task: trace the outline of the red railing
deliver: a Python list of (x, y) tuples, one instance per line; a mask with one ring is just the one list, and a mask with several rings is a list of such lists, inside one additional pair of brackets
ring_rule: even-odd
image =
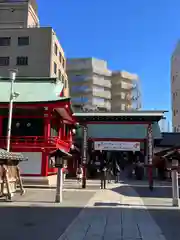
[[(26, 148), (30, 147), (39, 148), (64, 148), (62, 149), (68, 152), (71, 146), (71, 142), (67, 140), (63, 140), (58, 137), (53, 137), (45, 138), (42, 136), (20, 136), (16, 137), (12, 136), (11, 139), (11, 146), (14, 148)], [(5, 148), (6, 146), (7, 141), (7, 137), (0, 137), (0, 148)]]

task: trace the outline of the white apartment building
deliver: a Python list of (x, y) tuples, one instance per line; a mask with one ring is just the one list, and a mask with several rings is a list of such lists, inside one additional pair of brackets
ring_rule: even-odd
[(125, 71), (114, 71), (113, 73), (112, 71), (112, 76), (111, 80), (112, 86), (111, 91), (112, 95), (111, 104), (113, 113), (114, 112), (124, 111), (131, 110), (137, 110), (141, 108), (141, 93), (140, 88), (139, 79), (137, 74), (133, 74)]
[(139, 79), (137, 75), (129, 73), (125, 71), (113, 71), (109, 70), (106, 61), (93, 58), (79, 58), (75, 59), (67, 59), (67, 71), (70, 87), (70, 93), (72, 100), (73, 105), (86, 105), (101, 108), (110, 111), (116, 112), (135, 109), (136, 110), (141, 108), (141, 97), (139, 83)]
[(171, 101), (172, 119), (172, 123), (173, 131), (176, 132), (180, 132), (180, 41), (179, 41), (176, 46), (171, 58)]
[(40, 27), (39, 20), (37, 13), (37, 5), (35, 0), (17, 0), (11, 1), (5, 0), (7, 1), (0, 1), (0, 77), (8, 77), (8, 70), (12, 68), (18, 69), (18, 77), (48, 77), (46, 78), (55, 77), (64, 83), (64, 95), (68, 97), (69, 95), (69, 89), (66, 71), (66, 61), (64, 52), (55, 33), (51, 27)]
[(69, 81), (70, 89), (70, 93), (73, 105), (86, 105), (106, 109), (109, 111), (111, 110), (111, 72), (107, 68), (107, 62), (105, 61), (93, 58), (79, 58), (75, 59), (67, 59), (67, 72)]

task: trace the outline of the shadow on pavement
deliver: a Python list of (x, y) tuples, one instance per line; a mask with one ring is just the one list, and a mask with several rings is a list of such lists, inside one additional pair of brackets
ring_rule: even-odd
[(170, 209), (148, 209), (149, 212), (155, 221), (156, 223), (160, 228), (166, 239), (167, 240), (179, 240), (180, 238), (180, 229), (179, 225), (180, 217), (180, 209), (172, 209), (168, 208)]
[(0, 239), (5, 240), (33, 240), (57, 240), (59, 236), (63, 233), (68, 226), (79, 213), (82, 208), (50, 207), (13, 207), (15, 206), (9, 207), (4, 206), (0, 208), (0, 216), (3, 216), (3, 220), (0, 225)]
[[(0, 239), (11, 240), (11, 239), (16, 240), (41, 240), (57, 240), (60, 236), (79, 213), (83, 208), (67, 207), (17, 207), (5, 206), (0, 208), (0, 216), (4, 216), (0, 226)], [(143, 215), (148, 211), (140, 208), (127, 208), (129, 207), (120, 208), (109, 206), (109, 208), (106, 204), (106, 208), (97, 207), (95, 208), (88, 208), (84, 209), (86, 215), (88, 219), (92, 219), (94, 213), (99, 222), (104, 221), (104, 213), (106, 216), (106, 222), (111, 225), (119, 223), (119, 227), (118, 228), (119, 234), (125, 234), (130, 237), (131, 233), (131, 225), (133, 224), (137, 229), (137, 234), (141, 235), (140, 231), (142, 226), (143, 219)], [(154, 209), (150, 209), (149, 212), (161, 229), (167, 240), (179, 240), (180, 232), (179, 224), (180, 220), (180, 210), (162, 209), (164, 210)], [(91, 230), (91, 224), (86, 221), (84, 221), (83, 227), (87, 235), (87, 238)], [(77, 238), (70, 238), (67, 240), (73, 240)], [(104, 229), (105, 235), (107, 230), (108, 229)], [(123, 227), (125, 230), (121, 231)]]
[(147, 186), (142, 186), (132, 185), (132, 187), (129, 183), (128, 187), (127, 185), (118, 187), (120, 186), (110, 189), (115, 192), (116, 192), (125, 196), (134, 197), (138, 196), (133, 192), (135, 191), (129, 191), (128, 188), (131, 187), (136, 191), (141, 198), (160, 198), (172, 198), (172, 189), (169, 187), (161, 187), (155, 186), (153, 190), (154, 191), (150, 191), (149, 187)]
[[(103, 207), (105, 206), (114, 207), (120, 206), (125, 207), (133, 206), (134, 207), (139, 207), (143, 206), (140, 204), (134, 204), (118, 203), (106, 203), (96, 202), (94, 205), (94, 206)], [(167, 204), (163, 204), (165, 205), (161, 204), (162, 205), (157, 204), (158, 205), (154, 204), (147, 204), (144, 206), (149, 207), (156, 208), (156, 207), (160, 208), (161, 207), (172, 208), (172, 206), (167, 206)]]

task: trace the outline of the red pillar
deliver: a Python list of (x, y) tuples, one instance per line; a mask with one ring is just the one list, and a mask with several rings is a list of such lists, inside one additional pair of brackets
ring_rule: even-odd
[(86, 188), (87, 172), (87, 150), (88, 146), (87, 144), (88, 138), (87, 140), (88, 134), (88, 130), (86, 125), (84, 125), (83, 128), (83, 152), (82, 156), (83, 172), (82, 187), (82, 188)]
[(4, 139), (2, 139), (3, 125), (3, 118), (4, 117), (0, 116), (0, 146), (3, 147), (4, 147)]
[[(44, 144), (49, 140), (51, 133), (51, 110), (48, 108), (44, 110)], [(47, 151), (43, 152), (42, 157), (42, 167), (41, 172), (42, 176), (47, 176), (48, 174), (49, 169), (47, 168), (49, 167), (48, 164), (48, 153), (45, 152)]]
[(153, 190), (153, 149), (154, 145), (153, 134), (152, 123), (150, 123), (149, 125), (148, 123), (147, 132), (147, 155), (148, 159), (147, 157), (148, 163), (148, 172), (149, 186), (150, 190)]

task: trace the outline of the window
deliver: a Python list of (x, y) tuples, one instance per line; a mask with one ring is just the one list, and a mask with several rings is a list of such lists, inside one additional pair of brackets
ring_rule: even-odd
[(62, 74), (61, 79), (61, 80), (64, 85), (64, 76)]
[(11, 38), (9, 37), (1, 37), (0, 40), (0, 46), (10, 46), (11, 42)]
[(175, 100), (175, 93), (173, 93), (173, 100)]
[(59, 61), (61, 64), (62, 60), (62, 55), (60, 51), (59, 53)]
[(90, 77), (88, 76), (78, 75), (77, 73), (77, 75), (70, 77), (71, 81), (73, 82), (77, 82), (86, 81), (90, 80)]
[(95, 93), (99, 92), (103, 92), (104, 90), (104, 88), (103, 87), (93, 86), (93, 92), (97, 92)]
[(58, 52), (58, 48), (56, 43), (55, 42), (54, 48), (54, 52), (57, 57)]
[(121, 99), (125, 99), (126, 97), (126, 96), (125, 92), (121, 92)]
[(173, 113), (174, 117), (175, 116), (178, 114), (178, 110), (174, 110)]
[(93, 104), (104, 104), (104, 99), (102, 98), (94, 97), (93, 100)]
[(23, 36), (25, 37), (18, 37), (18, 46), (25, 46), (29, 45), (29, 37), (27, 36)]
[(121, 104), (121, 110), (123, 110), (124, 111), (126, 107), (126, 105), (125, 104)]
[(89, 99), (86, 97), (82, 97), (84, 96), (80, 97), (74, 97), (72, 98), (72, 102), (81, 104), (89, 102)]
[(65, 67), (65, 60), (66, 59), (62, 58), (62, 65), (64, 69)]
[(0, 66), (8, 66), (10, 62), (10, 58), (8, 57), (0, 57)]
[(67, 88), (67, 79), (65, 79), (64, 82), (64, 88)]
[(57, 65), (54, 61), (54, 74), (57, 74)]
[(17, 57), (16, 65), (22, 65), (23, 66), (28, 65), (28, 57)]
[(78, 92), (79, 91), (86, 92), (90, 91), (90, 88), (89, 87), (84, 85), (85, 86), (81, 85), (83, 86), (72, 86), (71, 88), (73, 93), (74, 92)]
[(61, 70), (59, 68), (58, 73), (58, 79), (61, 80)]

